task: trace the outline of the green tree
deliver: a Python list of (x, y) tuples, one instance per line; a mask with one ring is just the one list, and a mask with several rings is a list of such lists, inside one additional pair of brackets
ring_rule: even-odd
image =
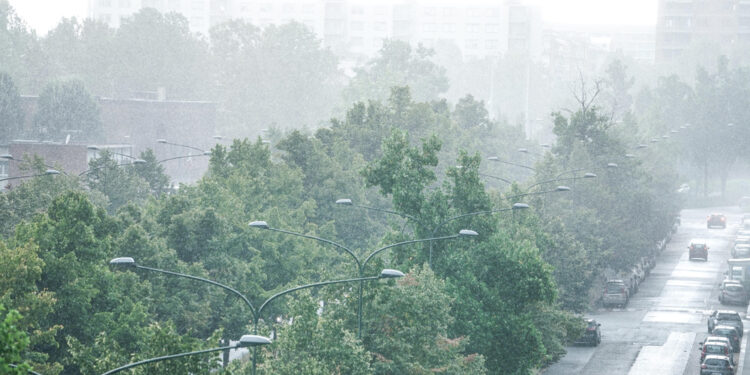
[[(86, 183), (90, 189), (98, 191), (109, 199), (108, 211), (113, 212), (124, 205), (130, 202), (136, 203), (142, 203), (149, 195), (149, 183), (143, 178), (139, 176), (139, 171), (135, 165), (121, 165), (113, 158), (112, 154), (106, 151), (100, 152), (100, 157), (89, 162), (89, 169), (85, 175)], [(151, 155), (151, 171), (157, 171), (158, 166), (154, 167), (153, 155)], [(148, 161), (143, 170), (145, 175), (148, 165)], [(155, 182), (164, 179), (157, 176)]]
[(434, 54), (433, 50), (420, 46), (414, 50), (407, 42), (393, 40), (386, 40), (378, 55), (369, 61), (366, 66), (355, 70), (356, 75), (350, 82), (344, 93), (346, 99), (350, 102), (373, 100), (385, 101), (388, 97), (393, 86), (409, 86), (414, 96), (417, 101), (428, 101), (436, 98), (448, 90), (449, 85), (444, 68), (435, 64), (431, 59)]
[(80, 81), (69, 81), (49, 84), (39, 96), (38, 109), (34, 119), (34, 133), (42, 139), (62, 141), (69, 135), (78, 142), (93, 142), (99, 140), (102, 130), (99, 107)]
[(21, 92), (35, 93), (40, 91), (51, 75), (47, 59), (36, 35), (16, 13), (7, 0), (0, 0), (0, 51), (4, 51), (0, 56), (0, 67), (14, 79)]
[(4, 374), (21, 375), (25, 375), (30, 368), (29, 364), (22, 360), (22, 355), (23, 351), (29, 344), (29, 339), (25, 333), (16, 326), (17, 321), (21, 319), (20, 313), (14, 309), (7, 312), (4, 306), (0, 303), (0, 371)]
[(270, 26), (261, 30), (243, 21), (236, 20), (215, 26), (211, 31), (212, 51), (214, 56), (219, 86), (217, 95), (229, 116), (228, 123), (236, 133), (243, 135), (257, 134), (260, 130), (271, 125), (284, 129), (315, 127), (330, 118), (334, 108), (338, 105), (342, 78), (338, 68), (338, 60), (330, 50), (324, 47), (313, 31), (299, 23), (293, 22), (279, 26)]
[(370, 357), (356, 338), (354, 333), (345, 329), (342, 321), (323, 316), (319, 317), (316, 311), (319, 307), (314, 298), (307, 294), (298, 295), (289, 304), (289, 313), (284, 315), (284, 322), (279, 324), (278, 337), (275, 341), (272, 349), (265, 351), (266, 356), (263, 365), (259, 367), (261, 374), (277, 374), (281, 375), (304, 374), (318, 375), (331, 374), (341, 374), (364, 375), (373, 373), (369, 363)]
[(18, 89), (15, 85), (11, 76), (6, 73), (0, 72), (0, 120), (4, 125), (5, 130), (0, 136), (0, 141), (8, 141), (21, 135), (24, 129), (24, 114), (20, 104), (20, 97)]
[(209, 62), (209, 54), (206, 42), (198, 38), (190, 32), (187, 19), (183, 15), (176, 13), (161, 14), (153, 8), (145, 8), (123, 20), (115, 35), (113, 50), (118, 61), (113, 68), (114, 88), (116, 96), (131, 97), (136, 92), (154, 92), (161, 87), (165, 89), (167, 97), (171, 99), (196, 100), (206, 100), (209, 96), (210, 91)]
[(403, 280), (398, 280), (393, 288), (378, 288), (375, 297), (367, 309), (366, 330), (363, 334), (365, 346), (373, 355), (373, 368), (375, 374), (431, 374), (435, 373), (450, 374), (485, 374), (484, 357), (473, 353), (467, 346), (468, 338), (464, 336), (450, 337), (449, 328), (454, 322), (455, 317), (451, 315), (452, 298), (447, 292), (447, 286), (426, 267), (413, 269)]

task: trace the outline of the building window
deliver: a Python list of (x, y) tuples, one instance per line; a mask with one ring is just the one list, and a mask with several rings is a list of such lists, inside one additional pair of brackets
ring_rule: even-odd
[(310, 14), (314, 13), (315, 6), (312, 4), (304, 4), (302, 7), (302, 13), (305, 14)]
[(362, 47), (364, 44), (364, 39), (360, 37), (352, 37), (350, 41), (351, 46), (356, 47)]
[(99, 6), (102, 7), (111, 7), (112, 3), (111, 4), (111, 0), (99, 0), (98, 3)]
[(466, 49), (470, 50), (474, 50), (479, 48), (479, 41), (477, 40), (472, 39), (470, 40), (466, 40), (465, 45), (466, 45)]
[(493, 40), (486, 40), (485, 44), (485, 48), (488, 50), (495, 50), (499, 49), (499, 40), (491, 39)]
[(119, 3), (119, 8), (129, 8), (131, 7), (131, 3), (130, 0), (120, 0)]
[(447, 33), (451, 33), (455, 31), (455, 24), (450, 23), (446, 23), (442, 25), (443, 32)]
[(476, 33), (480, 32), (480, 25), (478, 24), (467, 24), (466, 27), (466, 31), (469, 33)]
[(492, 17), (500, 17), (500, 12), (501, 12), (500, 8), (489, 8), (488, 13), (489, 16)]
[(429, 17), (433, 17), (437, 15), (437, 9), (434, 7), (425, 7), (423, 13), (424, 15)]
[(291, 3), (284, 3), (282, 7), (282, 12), (287, 14), (289, 13), (293, 13), (295, 10), (295, 5)]
[(351, 9), (351, 14), (354, 15), (363, 15), (364, 13), (364, 8), (361, 6), (353, 6)]
[(386, 29), (386, 23), (384, 22), (377, 22), (373, 23), (373, 30), (376, 31), (385, 31)]
[(356, 32), (360, 32), (364, 30), (364, 23), (361, 21), (354, 21), (350, 23), (350, 30)]
[(470, 17), (478, 17), (482, 15), (482, 9), (480, 8), (469, 8), (467, 11), (467, 15)]
[(437, 25), (434, 23), (427, 23), (423, 24), (423, 31), (426, 32), (435, 32), (437, 29)]
[(376, 6), (374, 10), (374, 14), (379, 16), (386, 15), (387, 11), (386, 12), (386, 7), (382, 6)]
[(273, 10), (273, 3), (264, 3), (260, 5), (260, 12), (272, 12)]
[(489, 33), (499, 33), (500, 31), (500, 24), (486, 24), (485, 27), (486, 32)]

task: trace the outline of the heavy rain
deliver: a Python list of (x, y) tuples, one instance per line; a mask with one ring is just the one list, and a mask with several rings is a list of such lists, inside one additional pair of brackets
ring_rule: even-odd
[(598, 375), (750, 374), (748, 336), (744, 336), (750, 293), (750, 0), (735, 0), (0, 0), (0, 375), (218, 374), (347, 375), (432, 374)]

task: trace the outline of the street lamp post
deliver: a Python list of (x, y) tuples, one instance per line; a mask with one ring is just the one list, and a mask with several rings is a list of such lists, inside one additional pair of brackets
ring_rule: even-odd
[[(401, 271), (390, 269), (384, 269), (378, 276), (362, 277), (351, 279), (328, 281), (304, 285), (286, 290), (275, 294), (263, 302), (257, 311), (247, 297), (235, 289), (226, 285), (208, 279), (176, 272), (138, 265), (132, 257), (119, 257), (111, 260), (109, 264), (112, 268), (131, 269), (138, 269), (165, 274), (173, 276), (187, 278), (193, 280), (210, 284), (221, 288), (230, 292), (243, 300), (250, 310), (252, 315), (253, 327), (253, 335), (257, 334), (259, 320), (262, 314), (263, 309), (273, 300), (286, 294), (303, 289), (334, 284), (360, 281), (360, 289), (362, 283), (368, 280), (372, 280), (403, 277), (404, 275)], [(253, 348), (252, 370), (252, 374), (255, 374), (257, 355), (257, 348)], [(225, 350), (229, 349), (227, 346), (216, 350)]]
[(233, 345), (208, 349), (197, 351), (176, 354), (153, 358), (140, 361), (125, 365), (115, 369), (103, 373), (102, 375), (109, 375), (138, 366), (145, 364), (167, 360), (189, 356), (208, 353), (212, 352), (251, 347), (255, 349), (259, 346), (271, 344), (271, 340), (267, 337), (255, 335), (243, 335), (240, 339), (237, 344)]
[[(458, 234), (447, 236), (404, 241), (379, 248), (368, 255), (364, 261), (361, 261), (359, 257), (349, 248), (334, 241), (310, 235), (271, 227), (264, 221), (254, 221), (249, 223), (250, 227), (267, 230), (315, 240), (332, 245), (337, 248), (346, 252), (355, 261), (359, 278), (363, 277), (365, 268), (370, 259), (375, 255), (385, 250), (396, 247), (411, 244), (430, 241), (445, 240), (468, 236), (477, 236), (476, 232), (469, 230), (461, 230)], [(358, 332), (357, 337), (361, 339), (362, 329), (362, 299), (363, 281), (361, 281), (359, 286), (358, 297)]]

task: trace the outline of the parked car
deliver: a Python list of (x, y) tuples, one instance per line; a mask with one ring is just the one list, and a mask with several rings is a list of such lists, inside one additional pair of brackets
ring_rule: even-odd
[(728, 340), (720, 341), (716, 340), (712, 341), (707, 339), (705, 342), (701, 343), (699, 348), (701, 352), (700, 359), (701, 364), (707, 355), (723, 355), (728, 357), (732, 360), (732, 364), (734, 364), (732, 350), (731, 345)]
[(748, 301), (748, 296), (746, 291), (743, 285), (739, 283), (721, 283), (720, 286), (719, 295), (719, 299), (720, 303), (725, 304), (730, 304), (747, 305)]
[[(708, 316), (707, 324), (708, 332), (712, 333), (717, 326), (728, 326), (735, 327), (740, 337), (743, 335), (744, 327), (741, 317), (738, 312), (729, 310), (715, 310)], [(736, 286), (736, 284), (727, 284), (727, 286)]]
[(701, 364), (700, 369), (701, 367), (700, 374), (703, 375), (735, 375), (735, 370), (732, 364), (733, 361), (727, 356), (721, 355), (707, 355)]
[(702, 259), (707, 261), (708, 249), (707, 241), (703, 239), (693, 239), (688, 247), (689, 251), (689, 260), (698, 259)]
[(735, 238), (735, 246), (740, 245), (750, 245), (750, 235), (737, 235)]
[(600, 323), (593, 319), (586, 319), (586, 327), (579, 338), (575, 343), (578, 344), (587, 344), (593, 346), (597, 346), (601, 341)]
[(614, 306), (618, 306), (622, 307), (626, 305), (629, 299), (629, 288), (625, 281), (618, 279), (607, 281), (603, 295), (602, 299), (604, 307)]
[(750, 258), (750, 243), (744, 244), (746, 243), (740, 243), (738, 244), (734, 244), (736, 245), (732, 248), (731, 253), (732, 258)]
[(708, 216), (707, 221), (707, 228), (717, 227), (726, 228), (726, 219), (725, 215), (718, 213), (713, 213)]
[(722, 336), (728, 338), (732, 346), (733, 352), (740, 352), (740, 335), (737, 330), (734, 326), (724, 325), (717, 325), (712, 329), (710, 333), (714, 336)]

